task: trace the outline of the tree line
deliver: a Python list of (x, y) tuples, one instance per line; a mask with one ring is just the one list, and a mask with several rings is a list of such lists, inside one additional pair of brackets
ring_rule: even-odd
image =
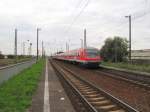
[(128, 58), (128, 41), (124, 38), (118, 37), (120, 36), (116, 36), (112, 38), (110, 37), (105, 40), (105, 43), (102, 47), (100, 51), (100, 54), (104, 61), (119, 62), (126, 61), (128, 60), (127, 56)]
[[(0, 59), (4, 59), (5, 57), (5, 56), (9, 59), (15, 59), (16, 57), (15, 55), (11, 55), (10, 53), (10, 55), (6, 55), (0, 54)], [(19, 59), (28, 58), (29, 58), (33, 56), (29, 56), (27, 55), (28, 56), (22, 55), (18, 55), (17, 58)]]

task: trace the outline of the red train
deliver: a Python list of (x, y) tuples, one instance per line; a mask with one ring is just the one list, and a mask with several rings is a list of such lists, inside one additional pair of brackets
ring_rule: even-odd
[(54, 59), (67, 61), (69, 62), (78, 64), (83, 65), (89, 67), (98, 67), (100, 63), (102, 60), (99, 53), (99, 50), (95, 48), (91, 47), (86, 47), (88, 48), (82, 48), (74, 50), (73, 50), (66, 52), (57, 54), (53, 56)]

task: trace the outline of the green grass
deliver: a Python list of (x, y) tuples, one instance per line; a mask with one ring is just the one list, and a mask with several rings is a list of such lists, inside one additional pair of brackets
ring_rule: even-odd
[(3, 83), (0, 87), (0, 112), (25, 112), (27, 108), (31, 105), (32, 96), (34, 93), (36, 89), (42, 73), (44, 67), (45, 61), (43, 60), (45, 59), (41, 60), (36, 64), (35, 64), (31, 67), (25, 70), (24, 70), (20, 73), (13, 77), (9, 80), (8, 81)]
[(140, 64), (142, 65), (136, 64), (122, 63), (115, 63), (107, 62), (103, 62), (102, 65), (109, 66), (113, 67), (126, 69), (138, 71), (145, 72), (150, 72), (150, 65), (146, 64)]

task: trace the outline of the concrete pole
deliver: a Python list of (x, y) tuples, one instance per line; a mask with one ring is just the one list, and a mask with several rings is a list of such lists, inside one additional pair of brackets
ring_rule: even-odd
[(38, 28), (37, 29), (37, 59), (38, 61), (39, 53), (39, 47), (38, 49), (39, 45), (38, 47), (39, 39), (39, 31), (42, 29)]
[(25, 42), (23, 42), (23, 55), (25, 55)]
[(68, 52), (70, 48), (69, 49), (69, 44), (67, 44), (68, 46)]
[(129, 18), (129, 60), (131, 63), (131, 15), (127, 16), (124, 17)]
[(117, 39), (115, 39), (115, 61), (117, 64), (117, 50), (118, 46), (117, 43)]
[(30, 54), (30, 42), (31, 41), (27, 40), (28, 44), (28, 48), (27, 46), (28, 52), (27, 50), (28, 54), (27, 52), (28, 57)]
[(67, 41), (66, 43), (66, 53), (67, 51)]
[(79, 39), (81, 40), (81, 48), (83, 48), (83, 39)]
[(131, 63), (131, 14), (129, 17), (129, 59)]
[(84, 29), (84, 48), (88, 47), (87, 46), (86, 41), (86, 29)]
[(15, 43), (14, 54), (17, 62), (17, 29), (15, 29)]
[(44, 51), (43, 44), (43, 40), (42, 42), (42, 58), (44, 55)]

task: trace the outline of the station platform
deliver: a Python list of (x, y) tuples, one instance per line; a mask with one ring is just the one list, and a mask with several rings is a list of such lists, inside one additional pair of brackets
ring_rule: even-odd
[[(40, 82), (36, 93), (33, 97), (32, 104), (30, 108), (29, 108), (27, 112), (75, 112), (75, 110), (71, 103), (71, 102), (68, 97), (59, 80), (54, 70), (49, 62), (47, 60), (47, 68), (46, 66), (47, 72), (45, 69), (45, 72), (42, 77)], [(46, 72), (48, 75), (48, 87), (44, 86), (44, 84), (46, 80)], [(46, 98), (50, 99), (48, 100), (50, 101), (46, 101), (47, 103), (45, 104), (45, 99), (47, 100)], [(49, 94), (45, 98), (45, 93)], [(48, 92), (45, 91), (46, 87), (48, 91)], [(46, 108), (45, 106), (46, 104)]]
[(49, 79), (49, 93), (50, 97), (49, 95), (50, 101), (50, 109), (51, 111), (49, 112), (75, 112), (75, 111), (69, 99), (64, 90), (62, 86), (51, 65), (48, 62), (48, 69), (49, 73), (48, 77)]

